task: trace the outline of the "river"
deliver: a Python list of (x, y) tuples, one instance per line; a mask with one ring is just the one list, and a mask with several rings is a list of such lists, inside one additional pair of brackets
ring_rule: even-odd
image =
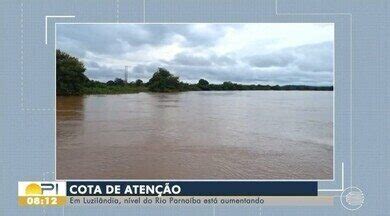
[(146, 93), (115, 95), (100, 95), (57, 97), (57, 117), (56, 174), (58, 179), (332, 179), (333, 169), (333, 91), (203, 91), (199, 92), (165, 93)]

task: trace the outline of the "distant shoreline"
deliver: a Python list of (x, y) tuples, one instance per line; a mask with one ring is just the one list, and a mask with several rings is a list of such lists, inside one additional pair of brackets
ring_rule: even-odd
[(108, 91), (106, 92), (102, 91), (98, 91), (94, 92), (93, 90), (89, 90), (86, 92), (82, 94), (74, 95), (65, 95), (57, 94), (57, 96), (65, 96), (63, 97), (72, 96), (95, 95), (114, 95), (127, 94), (148, 93), (157, 93), (155, 94), (164, 93), (172, 93), (193, 92), (219, 92), (240, 91), (278, 91), (282, 92), (301, 91), (322, 91), (326, 92), (333, 91), (333, 86), (332, 89), (320, 89), (322, 90), (316, 89), (305, 89), (303, 90), (291, 89), (271, 90), (273, 89), (266, 90), (262, 89), (256, 90), (249, 89), (241, 90), (194, 90), (180, 91), (160, 92), (153, 92), (146, 89), (134, 89), (127, 91), (124, 89), (123, 91), (113, 92)]

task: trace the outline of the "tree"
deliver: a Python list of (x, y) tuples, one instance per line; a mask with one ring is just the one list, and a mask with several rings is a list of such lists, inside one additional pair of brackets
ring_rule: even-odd
[(85, 69), (84, 64), (76, 58), (66, 53), (56, 49), (56, 80), (57, 88), (56, 95), (79, 95), (83, 93), (83, 86), (90, 80), (84, 75)]
[(204, 79), (200, 79), (198, 82), (197, 86), (202, 90), (209, 90), (209, 83), (208, 81)]
[(229, 81), (225, 82), (223, 82), (222, 86), (222, 90), (233, 90), (234, 88), (234, 86), (235, 84)]
[(141, 79), (137, 79), (135, 83), (136, 86), (142, 86), (143, 85), (143, 81)]
[(115, 78), (114, 83), (116, 85), (124, 85), (125, 83), (125, 81), (124, 80), (119, 78)]
[(105, 83), (108, 85), (112, 85), (110, 86), (115, 85), (114, 81), (110, 80), (109, 80), (109, 81)]
[(281, 87), (278, 85), (274, 85), (276, 86), (272, 86), (271, 89), (274, 90), (281, 90)]
[(151, 79), (149, 80), (148, 85), (150, 91), (155, 92), (166, 92), (179, 91), (180, 89), (180, 85), (179, 78), (175, 76), (172, 75), (167, 69), (163, 68), (158, 68), (158, 69), (153, 75)]

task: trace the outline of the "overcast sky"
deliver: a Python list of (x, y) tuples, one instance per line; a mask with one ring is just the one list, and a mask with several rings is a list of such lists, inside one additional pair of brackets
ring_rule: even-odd
[(57, 48), (81, 59), (87, 68), (86, 75), (91, 79), (105, 81), (123, 77), (125, 65), (129, 66), (129, 77), (131, 81), (137, 79), (148, 80), (158, 67), (164, 67), (176, 75), (180, 76), (180, 80), (195, 83), (202, 77), (212, 83), (220, 83), (224, 81), (229, 81), (241, 83), (281, 85), (292, 84), (321, 85), (333, 85), (333, 55), (334, 31), (333, 24), (317, 24), (303, 23), (299, 24), (287, 23), (265, 23), (263, 24), (61, 24), (57, 25)]

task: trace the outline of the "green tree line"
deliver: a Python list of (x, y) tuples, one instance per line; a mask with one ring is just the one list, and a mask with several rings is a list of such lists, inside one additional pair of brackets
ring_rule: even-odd
[(332, 91), (334, 86), (317, 86), (295, 85), (286, 85), (282, 86), (276, 85), (272, 86), (268, 85), (253, 84), (249, 85), (240, 84), (227, 81), (220, 84), (210, 84), (206, 79), (201, 79), (195, 84), (186, 83), (179, 80), (179, 77), (172, 74), (165, 68), (158, 68), (149, 80), (149, 81), (145, 83), (139, 79), (133, 82), (127, 83), (122, 79), (118, 78), (105, 82), (91, 80), (84, 74), (86, 69), (83, 63), (78, 59), (62, 51), (58, 50), (56, 52), (56, 69), (57, 95), (71, 95), (94, 94), (109, 94), (132, 93), (148, 91), (153, 92), (168, 92), (191, 91), (208, 91), (245, 90), (304, 90), (327, 91)]

